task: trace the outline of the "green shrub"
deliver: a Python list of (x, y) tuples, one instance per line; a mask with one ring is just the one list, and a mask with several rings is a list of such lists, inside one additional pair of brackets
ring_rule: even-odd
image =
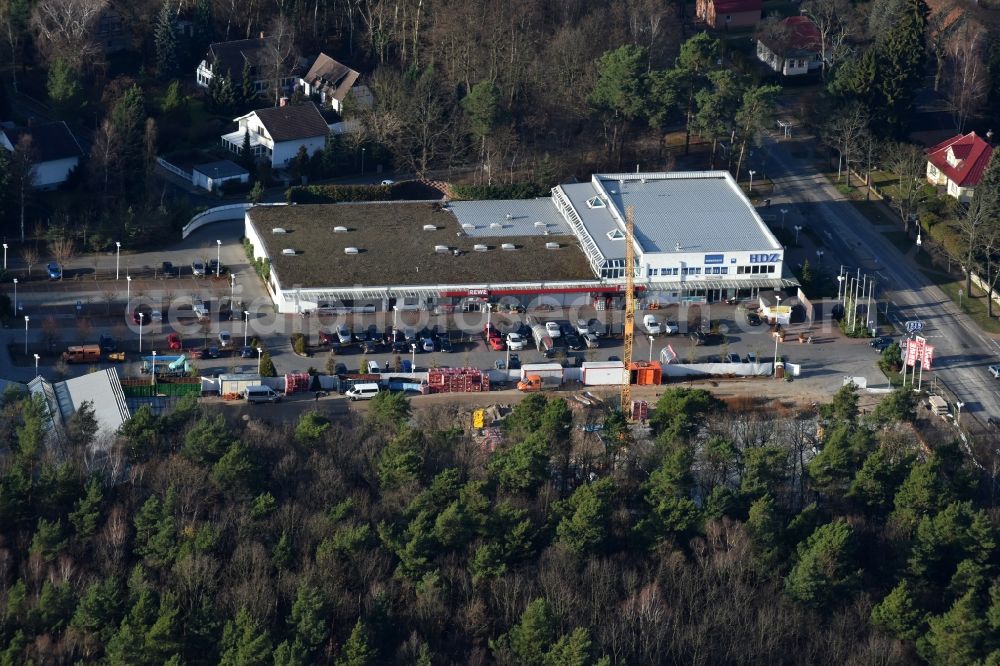
[(529, 199), (546, 195), (547, 191), (544, 187), (535, 183), (513, 183), (511, 184), (483, 185), (455, 185), (451, 187), (452, 192), (457, 199), (472, 200), (506, 199)]
[(304, 334), (296, 332), (290, 335), (290, 340), (293, 350), (297, 354), (304, 355), (306, 352), (306, 340)]
[(268, 351), (262, 353), (260, 360), (260, 375), (263, 377), (277, 377), (277, 372), (270, 355)]
[(379, 185), (307, 185), (305, 186), (293, 186), (286, 191), (286, 202), (291, 203), (330, 203), (376, 201), (387, 201), (392, 199), (393, 186)]

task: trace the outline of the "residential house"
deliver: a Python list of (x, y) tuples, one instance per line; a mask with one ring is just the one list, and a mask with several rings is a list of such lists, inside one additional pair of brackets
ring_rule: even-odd
[(34, 171), (33, 187), (40, 189), (52, 189), (65, 182), (73, 170), (78, 167), (83, 152), (77, 140), (64, 121), (58, 121), (25, 127), (0, 127), (0, 145), (12, 153), (23, 137), (29, 137)]
[[(265, 37), (262, 32), (259, 38), (214, 43), (210, 45), (204, 60), (200, 62), (196, 70), (196, 81), (199, 86), (208, 88), (215, 76), (229, 76), (236, 91), (242, 89), (244, 68), (248, 65), (255, 92), (260, 95), (272, 87), (276, 42), (274, 37)], [(294, 86), (302, 69), (302, 65), (298, 57), (290, 55), (283, 59), (280, 75), (280, 87), (289, 92)]]
[(366, 86), (357, 83), (360, 73), (322, 53), (321, 53), (306, 74), (298, 80), (306, 97), (312, 98), (324, 106), (342, 114), (345, 99), (352, 96), (354, 103), (360, 106), (369, 106), (372, 102), (372, 94)]
[(274, 169), (286, 168), (304, 145), (309, 155), (324, 148), (331, 128), (312, 101), (299, 105), (286, 105), (256, 110), (233, 120), (239, 125), (237, 130), (222, 136), (223, 146), (238, 156), (243, 149), (245, 136), (249, 135), (250, 147), (256, 158), (268, 160)]
[(795, 76), (804, 75), (819, 69), (822, 65), (821, 35), (816, 25), (807, 16), (793, 16), (785, 19), (778, 25), (778, 29), (767, 34), (759, 35), (757, 45), (757, 58), (776, 72), (784, 76)]
[(697, 0), (696, 7), (696, 16), (699, 21), (716, 30), (725, 30), (752, 27), (761, 21), (762, 0)]
[(926, 174), (928, 182), (936, 186), (946, 186), (947, 194), (963, 202), (970, 200), (991, 158), (993, 147), (974, 132), (963, 135), (958, 135), (934, 146), (927, 150), (927, 165)]

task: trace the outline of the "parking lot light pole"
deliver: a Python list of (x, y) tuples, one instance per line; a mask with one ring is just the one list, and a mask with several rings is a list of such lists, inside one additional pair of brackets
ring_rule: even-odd
[(231, 314), (234, 306), (234, 301), (235, 281), (236, 277), (235, 273), (231, 273), (231, 290), (230, 309)]
[(649, 350), (649, 362), (652, 362), (652, 351), (654, 339), (654, 336), (650, 335), (648, 337), (650, 343)]
[(248, 346), (248, 322), (250, 313), (248, 310), (244, 312), (245, 317), (244, 336), (244, 347)]
[(139, 312), (139, 329), (138, 350), (141, 355), (142, 339), (142, 330), (145, 314), (144, 312)]
[[(782, 216), (782, 229), (786, 228), (785, 227), (785, 215), (789, 212), (787, 208), (782, 208), (781, 207), (780, 212)], [(796, 237), (796, 241), (797, 243), (797, 239)]]
[(841, 302), (842, 298), (841, 297), (841, 291), (843, 286), (844, 278), (842, 274), (837, 276), (838, 284), (838, 293), (837, 302)]
[(799, 242), (799, 232), (804, 228), (800, 225), (794, 225), (795, 235), (795, 242), (797, 246)]
[(36, 377), (39, 376), (39, 371), (38, 371), (40, 356), (39, 354), (35, 353), (34, 355), (35, 365), (35, 369)]
[(965, 403), (961, 401), (956, 402), (957, 414), (956, 419), (956, 423), (960, 428), (961, 410), (964, 405), (965, 407)]
[(820, 249), (816, 249), (816, 254), (818, 259), (817, 264), (821, 266), (822, 259), (823, 254), (824, 256), (824, 250)]
[(748, 195), (752, 194), (753, 178), (756, 172), (756, 171), (752, 170), (748, 170), (750, 178), (748, 191)]
[(261, 373), (262, 353), (262, 347), (258, 347), (257, 352), (258, 350), (258, 375), (262, 374)]
[[(776, 376), (777, 365), (778, 359), (778, 345), (780, 338), (777, 331), (775, 331), (775, 349), (773, 363), (773, 376), (777, 377)], [(776, 301), (777, 303), (776, 308), (780, 307), (781, 297), (776, 295)], [(777, 315), (776, 317), (776, 324), (777, 322)]]
[(25, 326), (25, 355), (29, 354), (28, 353), (28, 338), (29, 316), (27, 315), (24, 316)]
[(3, 267), (5, 271), (7, 268), (7, 255), (8, 245), (7, 243), (3, 243), (3, 249), (4, 253), (3, 258)]
[(221, 240), (217, 240), (217, 254), (216, 275), (217, 279), (220, 275), (221, 263)]
[(157, 352), (153, 349), (152, 354), (151, 379), (151, 384), (155, 386), (155, 365)]
[(117, 241), (116, 242), (116, 280), (119, 280), (120, 258), (120, 254), (121, 242)]
[(14, 292), (14, 301), (13, 308), (14, 314), (16, 317), (17, 309), (17, 290), (18, 278), (13, 278)]

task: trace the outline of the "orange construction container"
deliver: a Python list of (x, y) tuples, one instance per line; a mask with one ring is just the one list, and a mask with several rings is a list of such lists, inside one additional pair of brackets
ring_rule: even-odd
[(651, 362), (635, 362), (631, 363), (629, 368), (633, 383), (637, 385), (658, 385), (662, 383), (662, 367), (660, 363), (655, 361)]

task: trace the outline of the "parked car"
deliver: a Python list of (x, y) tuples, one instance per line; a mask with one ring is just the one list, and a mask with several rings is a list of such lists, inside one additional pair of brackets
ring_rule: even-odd
[(438, 343), (440, 351), (446, 353), (450, 353), (452, 350), (452, 344), (449, 335), (446, 333), (441, 333), (438, 337)]
[(362, 353), (369, 354), (378, 352), (381, 346), (380, 340), (367, 340), (361, 343), (361, 347)]
[(1000, 378), (1000, 364), (996, 364), (988, 366), (988, 370), (994, 378)]
[(876, 352), (880, 353), (893, 344), (893, 338), (886, 336), (880, 336), (870, 340), (870, 347), (874, 349)]
[(578, 351), (583, 349), (584, 345), (579, 335), (574, 332), (569, 332), (564, 337), (564, 341), (569, 350)]
[(435, 351), (435, 344), (433, 338), (429, 336), (422, 338), (422, 351), (430, 353)]
[(391, 179), (384, 179), (380, 182), (382, 186), (389, 186), (394, 185), (395, 181)]
[(993, 428), (1000, 428), (1000, 421), (997, 417), (989, 416), (987, 420), (988, 425)]
[(191, 262), (192, 274), (195, 276), (205, 276), (206, 272), (205, 263), (201, 260), (195, 260)]
[(219, 332), (218, 337), (219, 343), (222, 348), (227, 348), (231, 346), (232, 342), (231, 335), (229, 331), (224, 330)]
[(347, 374), (347, 366), (343, 363), (336, 363), (334, 367), (334, 375), (340, 375)]
[(521, 362), (518, 354), (514, 353), (509, 355), (509, 360), (508, 369), (513, 370), (520, 369), (521, 365)]
[(674, 335), (680, 332), (679, 326), (676, 322), (668, 321), (670, 320), (664, 322), (663, 328), (665, 333), (668, 335)]
[(172, 351), (178, 351), (182, 349), (182, 341), (179, 334), (175, 332), (173, 332), (168, 335), (167, 340), (168, 348)]
[(392, 342), (391, 345), (391, 349), (393, 353), (408, 353), (410, 350), (410, 344), (404, 340), (400, 339)]
[(416, 330), (411, 327), (405, 327), (403, 330), (403, 336), (405, 341), (409, 342), (413, 342), (416, 338)]
[(211, 359), (217, 359), (220, 355), (220, 351), (218, 347), (212, 346), (205, 349), (202, 353), (202, 358)]
[(352, 330), (352, 335), (355, 341), (360, 342), (366, 342), (369, 340), (368, 333), (367, 329), (359, 326)]
[(162, 276), (167, 278), (175, 276), (175, 268), (171, 262), (167, 261), (162, 262), (161, 272)]
[(375, 324), (372, 324), (367, 327), (366, 331), (367, 339), (370, 341), (380, 341), (381, 339), (380, 332)]
[(576, 330), (579, 335), (584, 336), (590, 333), (590, 326), (588, 320), (582, 319), (578, 319), (575, 324)]
[(745, 360), (746, 363), (758, 364), (758, 358), (756, 353), (751, 351), (747, 353)]
[(705, 345), (707, 341), (706, 335), (700, 330), (697, 330), (690, 333), (689, 336), (690, 339), (695, 346)]
[(558, 322), (553, 321), (545, 322), (545, 328), (550, 338), (556, 338), (561, 337), (561, 328)]
[(335, 346), (339, 345), (339, 339), (336, 334), (324, 329), (319, 329), (318, 334), (320, 344), (325, 345), (331, 345)]
[(369, 360), (366, 364), (364, 371), (369, 374), (378, 374), (382, 371), (377, 361)]
[(135, 325), (147, 325), (151, 323), (151, 316), (150, 318), (151, 310), (147, 307), (137, 307), (132, 314), (132, 320)]
[(162, 322), (163, 318), (163, 314), (161, 310), (154, 309), (149, 312), (149, 318), (151, 322)]
[(117, 352), (118, 348), (117, 340), (110, 336), (101, 335), (99, 339), (99, 344), (102, 352), (109, 353)]
[(224, 275), (227, 270), (225, 266), (220, 264), (217, 260), (213, 259), (208, 262), (207, 267), (207, 273), (212, 276), (217, 275)]
[(58, 280), (62, 279), (62, 270), (59, 264), (55, 262), (50, 262), (47, 267), (49, 278), (51, 280)]
[(753, 312), (747, 312), (746, 318), (748, 325), (753, 326), (758, 326), (762, 323), (761, 319), (757, 313)]
[(240, 358), (251, 358), (256, 355), (256, 351), (253, 347), (247, 346), (243, 346), (240, 350)]
[(741, 363), (741, 359), (739, 354), (732, 352), (726, 355), (725, 362), (734, 364)]
[(582, 337), (585, 345), (589, 349), (594, 349), (600, 347), (599, 339), (597, 335), (593, 333), (588, 333)]
[(340, 324), (336, 330), (338, 341), (340, 345), (349, 345), (352, 341), (352, 336), (350, 331), (348, 327), (344, 324)]
[(509, 332), (506, 337), (507, 347), (513, 351), (519, 351), (525, 349), (527, 343), (525, 338), (518, 333), (514, 332)]
[(658, 335), (662, 334), (664, 330), (661, 323), (656, 318), (654, 315), (646, 314), (643, 318), (643, 327), (649, 335)]
[(487, 341), (490, 348), (494, 351), (504, 351), (506, 348), (503, 338), (498, 335), (488, 337)]

